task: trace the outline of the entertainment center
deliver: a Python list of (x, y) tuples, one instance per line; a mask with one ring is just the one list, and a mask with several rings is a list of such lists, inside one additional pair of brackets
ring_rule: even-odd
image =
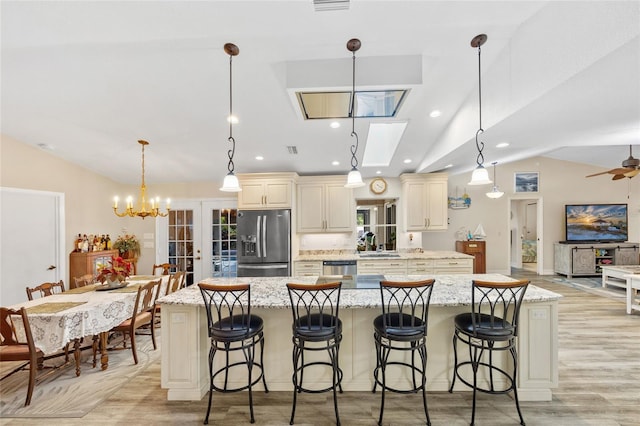
[(601, 266), (627, 265), (638, 265), (640, 261), (640, 243), (601, 243), (579, 244), (554, 243), (554, 273), (566, 275), (569, 279), (573, 276), (580, 276), (597, 275), (601, 274)]
[(597, 275), (602, 273), (602, 267), (620, 265), (638, 265), (640, 261), (640, 244), (627, 242), (628, 236), (628, 204), (575, 204), (565, 206), (565, 241), (554, 244), (554, 273), (563, 274), (570, 278), (575, 275)]

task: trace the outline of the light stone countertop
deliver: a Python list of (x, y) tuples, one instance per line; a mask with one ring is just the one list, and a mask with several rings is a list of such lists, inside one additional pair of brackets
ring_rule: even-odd
[[(430, 303), (431, 306), (462, 306), (471, 304), (471, 279), (479, 279), (493, 281), (513, 281), (513, 278), (498, 274), (462, 274), (458, 275), (389, 275), (384, 277), (388, 280), (396, 281), (436, 279)], [(313, 276), (303, 277), (262, 277), (240, 278), (207, 278), (201, 282), (216, 284), (228, 283), (233, 284), (250, 282), (251, 288), (251, 304), (253, 308), (287, 309), (291, 306), (286, 286), (287, 282), (306, 283), (315, 283), (318, 277)], [(340, 303), (341, 308), (377, 308), (381, 306), (379, 289), (342, 289)], [(158, 299), (158, 303), (165, 304), (188, 305), (204, 305), (203, 299), (197, 285), (193, 285)], [(543, 302), (561, 299), (561, 295), (535, 286), (530, 284), (524, 298), (524, 302)]]
[(326, 253), (308, 254), (300, 254), (294, 257), (293, 261), (313, 261), (336, 260), (386, 260), (401, 259), (405, 260), (416, 259), (473, 259), (473, 256), (454, 251), (433, 251), (411, 252), (392, 252), (400, 256), (384, 256), (385, 252), (363, 252), (370, 254), (375, 253), (375, 256), (367, 257), (354, 253), (341, 253), (337, 254), (327, 251)]

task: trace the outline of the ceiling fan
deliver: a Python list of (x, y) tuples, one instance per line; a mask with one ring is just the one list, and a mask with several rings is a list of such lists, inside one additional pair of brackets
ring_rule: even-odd
[(624, 177), (631, 178), (635, 176), (640, 173), (640, 159), (633, 157), (632, 152), (632, 145), (630, 145), (630, 155), (627, 159), (622, 162), (622, 168), (615, 168), (607, 171), (594, 174), (585, 177), (591, 177), (600, 175), (605, 174), (613, 174), (612, 180), (618, 180), (624, 178)]

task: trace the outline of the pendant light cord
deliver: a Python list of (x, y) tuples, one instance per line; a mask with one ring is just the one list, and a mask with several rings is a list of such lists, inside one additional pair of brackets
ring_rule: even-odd
[(479, 88), (478, 92), (479, 98), (479, 128), (477, 132), (476, 131), (475, 141), (478, 152), (477, 159), (477, 165), (481, 167), (484, 162), (484, 157), (482, 152), (484, 148), (484, 142), (480, 141), (479, 137), (484, 131), (482, 127), (482, 106), (481, 83), (481, 48), (478, 44), (478, 72)]
[(358, 135), (355, 131), (355, 103), (356, 99), (355, 94), (355, 50), (352, 53), (352, 91), (350, 113), (352, 120), (352, 128), (351, 137), (355, 137), (355, 144), (351, 145), (350, 149), (352, 155), (351, 162), (352, 170), (357, 170), (358, 162), (356, 155), (359, 143)]
[(228, 141), (231, 142), (232, 146), (228, 151), (228, 156), (229, 160), (228, 165), (228, 171), (231, 175), (234, 171), (234, 165), (233, 158), (235, 151), (235, 140), (232, 135), (233, 121), (233, 114), (232, 103), (233, 99), (232, 90), (232, 61), (233, 55), (229, 55), (229, 66), (230, 70), (229, 89), (229, 112), (229, 136)]

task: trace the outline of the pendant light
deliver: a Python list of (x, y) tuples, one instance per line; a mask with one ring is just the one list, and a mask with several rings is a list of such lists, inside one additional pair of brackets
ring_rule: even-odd
[(347, 177), (347, 182), (344, 186), (347, 188), (355, 188), (364, 186), (361, 174), (357, 167), (358, 165), (358, 161), (356, 156), (358, 147), (358, 136), (355, 130), (355, 104), (356, 100), (355, 91), (355, 52), (361, 47), (361, 43), (359, 39), (354, 38), (347, 42), (347, 48), (352, 54), (352, 86), (351, 101), (349, 113), (352, 120), (352, 129), (351, 136), (355, 138), (355, 144), (351, 145), (350, 149), (351, 151), (351, 164), (352, 168)]
[(235, 140), (232, 135), (233, 121), (233, 111), (232, 107), (233, 103), (232, 88), (232, 59), (239, 54), (239, 49), (235, 44), (229, 43), (224, 44), (224, 50), (229, 56), (229, 76), (230, 74), (229, 83), (229, 136), (228, 140), (231, 144), (231, 148), (229, 149), (227, 154), (229, 159), (228, 166), (228, 174), (224, 177), (223, 185), (219, 190), (226, 192), (238, 192), (242, 190), (237, 177), (234, 173), (234, 166), (233, 159), (235, 152)]
[(492, 189), (491, 191), (486, 193), (486, 196), (492, 199), (497, 199), (503, 196), (504, 192), (500, 191), (496, 183), (496, 166), (497, 162), (492, 162), (493, 168), (493, 180), (494, 184)]
[(482, 114), (481, 91), (481, 46), (486, 42), (487, 38), (486, 34), (481, 34), (474, 37), (471, 42), (471, 46), (478, 49), (478, 72), (479, 88), (478, 92), (479, 96), (479, 130), (476, 132), (475, 141), (478, 152), (477, 159), (477, 168), (473, 171), (471, 181), (467, 184), (472, 185), (478, 185), (491, 184), (492, 182), (489, 178), (488, 171), (483, 167), (484, 158), (483, 153), (484, 143), (478, 139), (479, 137), (484, 131), (482, 127)]

